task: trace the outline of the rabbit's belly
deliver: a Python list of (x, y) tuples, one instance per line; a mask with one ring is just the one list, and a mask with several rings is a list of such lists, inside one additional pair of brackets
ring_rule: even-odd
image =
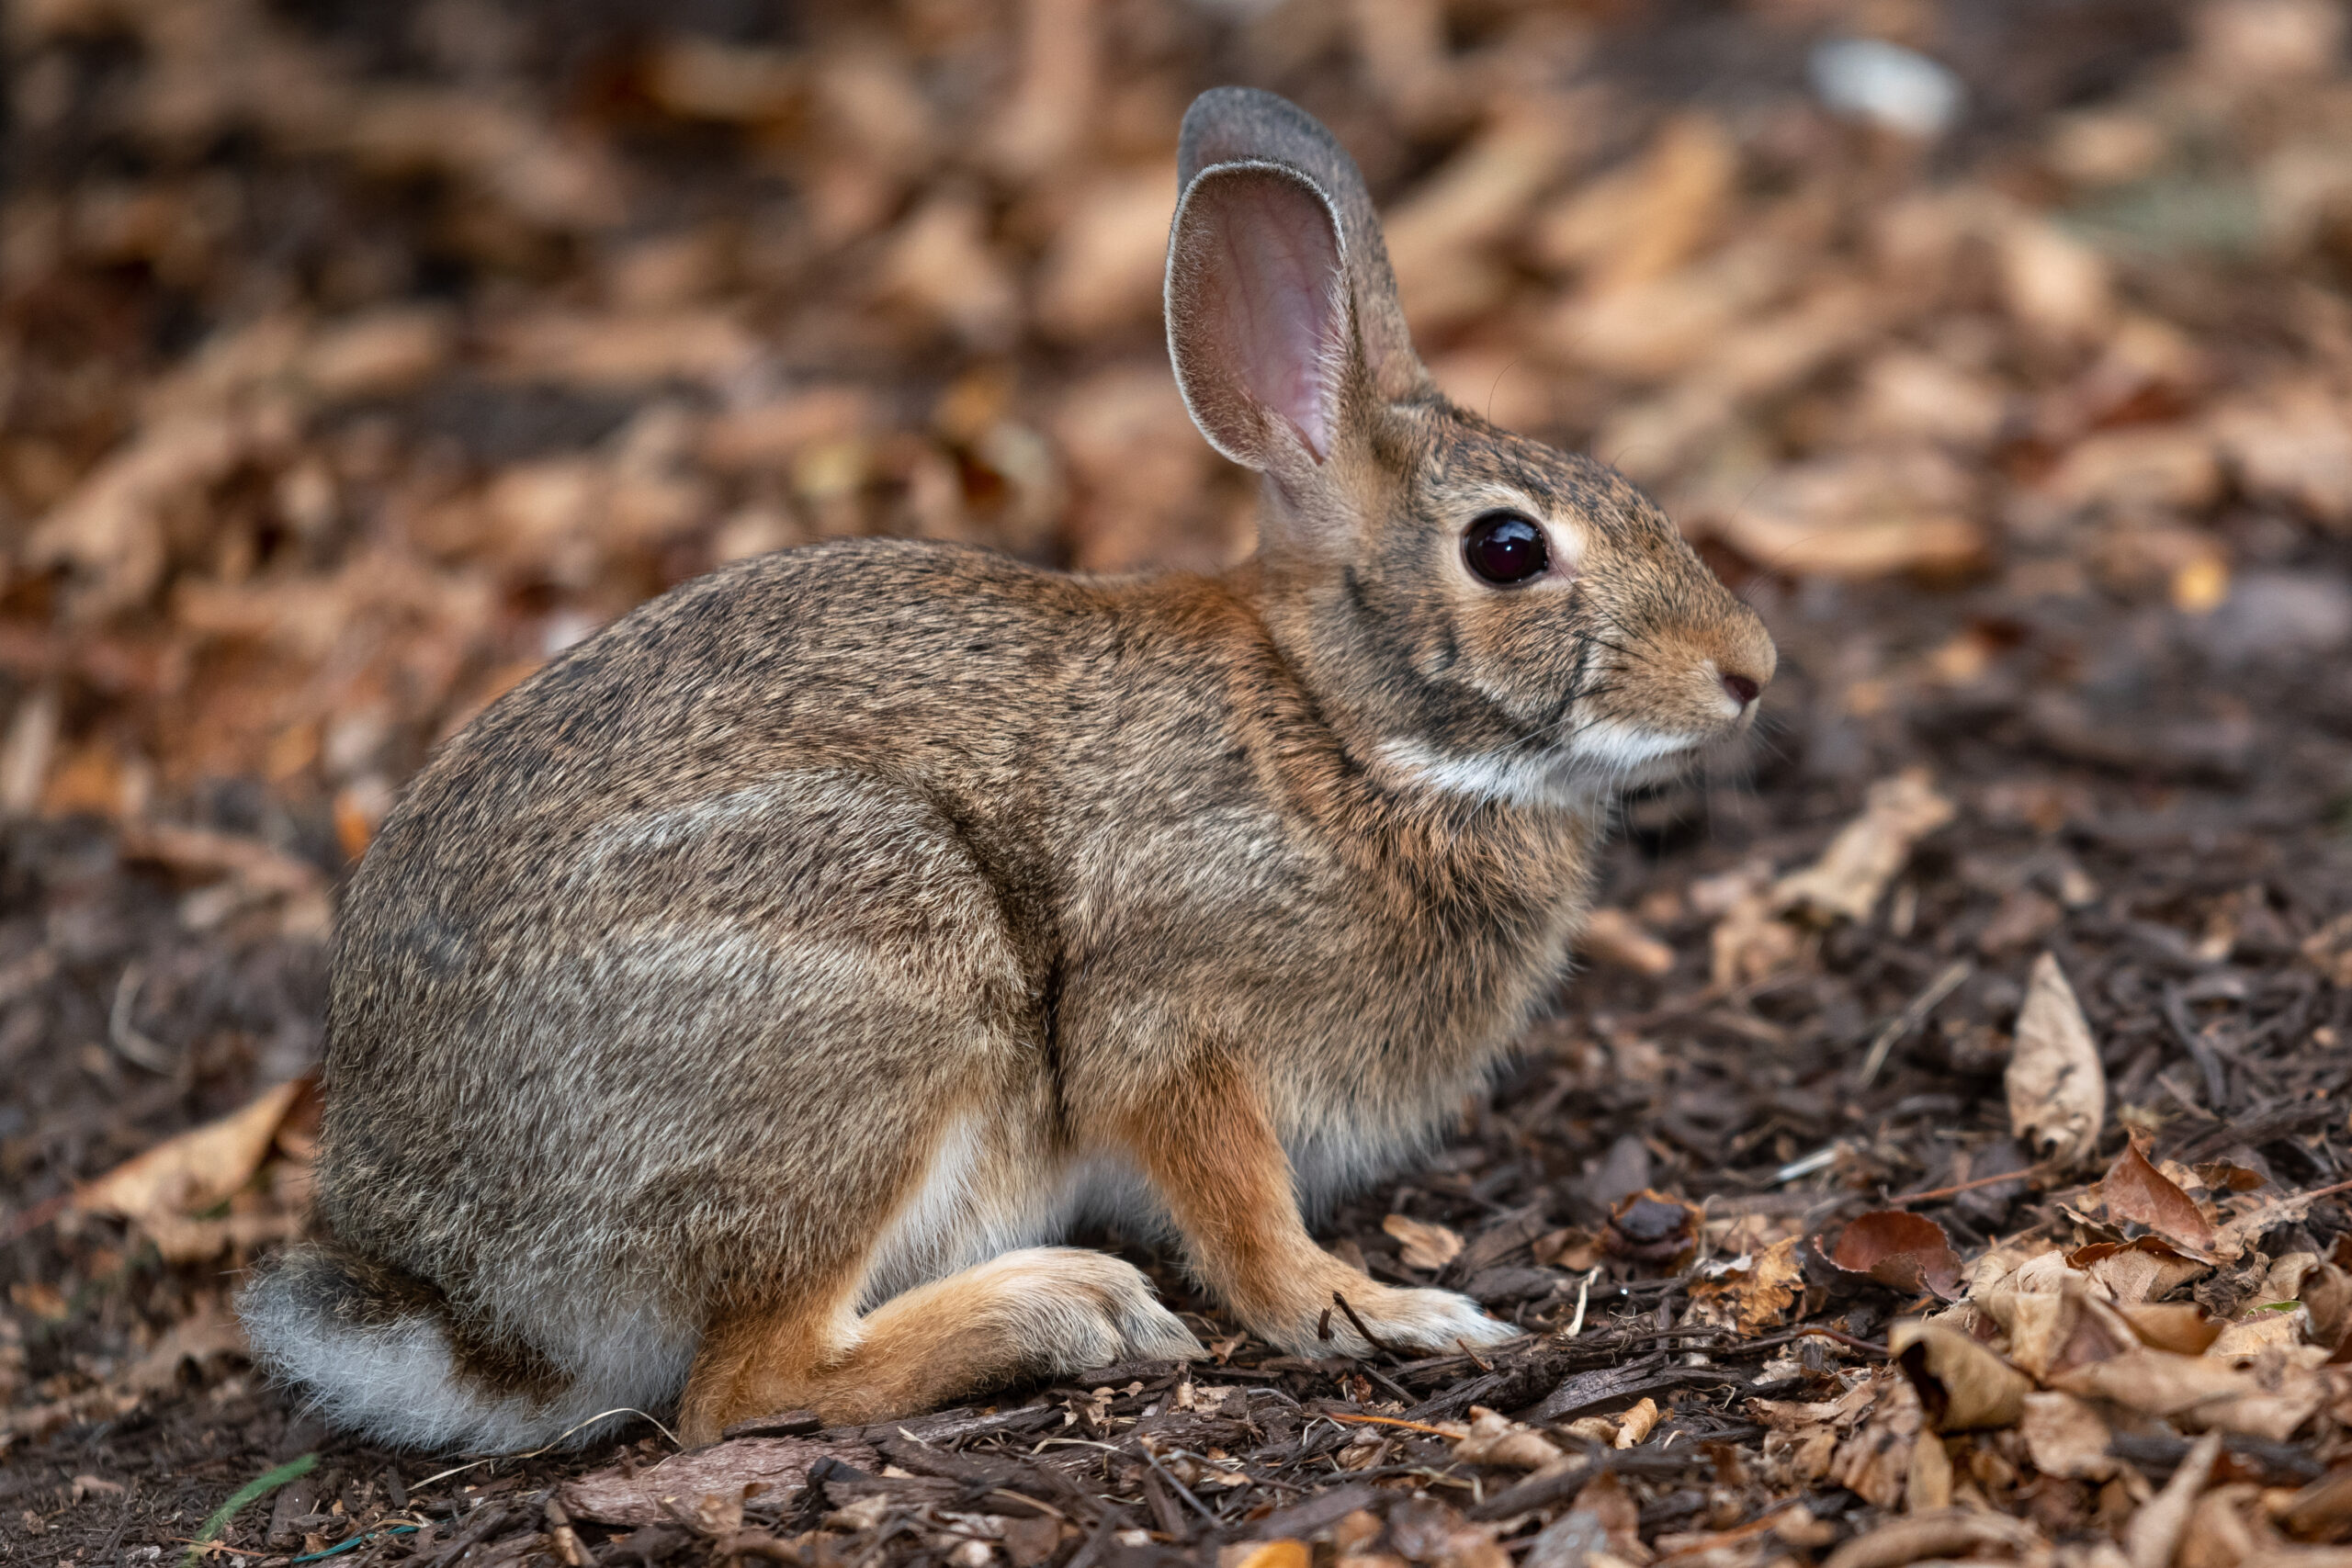
[(1076, 1156), (1049, 1153), (1042, 1131), (1008, 1122), (967, 1116), (957, 1119), (937, 1141), (922, 1184), (898, 1210), (877, 1242), (861, 1294), (861, 1311), (914, 1287), (1015, 1249), (1062, 1239), (1080, 1222), (1114, 1223), (1133, 1236), (1148, 1236), (1167, 1228), (1168, 1220), (1138, 1173), (1125, 1162), (1107, 1156)]

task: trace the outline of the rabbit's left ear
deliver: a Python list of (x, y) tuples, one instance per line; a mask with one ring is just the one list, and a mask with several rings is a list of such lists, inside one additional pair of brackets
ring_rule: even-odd
[(1195, 423), (1216, 450), (1246, 467), (1280, 473), (1298, 472), (1329, 457), (1339, 428), (1346, 383), (1358, 362), (1340, 221), (1329, 197), (1303, 173), (1277, 163), (1244, 162), (1212, 165), (1190, 180), (1180, 200), (1170, 236), (1165, 298), (1170, 350), (1180, 388)]

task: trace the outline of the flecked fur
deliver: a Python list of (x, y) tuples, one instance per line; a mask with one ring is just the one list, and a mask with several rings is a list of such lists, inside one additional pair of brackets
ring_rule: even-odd
[[(1204, 432), (1268, 478), (1260, 554), (1223, 577), (1077, 578), (950, 545), (847, 540), (745, 561), (677, 588), (573, 649), (489, 709), (437, 754), (395, 808), (348, 890), (330, 999), (316, 1243), (280, 1260), (243, 1298), (257, 1352), (340, 1423), (418, 1447), (521, 1448), (614, 1406), (673, 1407), (693, 1441), (743, 1416), (808, 1404), (834, 1421), (899, 1415), (1023, 1376), (1197, 1348), (1127, 1264), (1048, 1244), (1089, 1213), (1169, 1235), (1238, 1318), (1292, 1350), (1362, 1349), (1344, 1323), (1317, 1333), (1336, 1292), (1387, 1341), (1437, 1347), (1510, 1334), (1461, 1296), (1379, 1285), (1315, 1247), (1301, 1213), (1420, 1150), (1506, 1052), (1565, 968), (1611, 791), (1748, 722), (1722, 677), (1770, 680), (1770, 642), (1654, 507), (1611, 470), (1503, 433), (1444, 400), (1412, 356), (1360, 175), (1319, 125), (1270, 96), (1223, 88), (1188, 115), (1169, 289), (1171, 354)], [(1297, 224), (1287, 255), (1334, 258), (1314, 387), (1323, 453), (1234, 378), (1236, 222)], [(1536, 518), (1566, 570), (1510, 590), (1481, 583), (1462, 564), (1464, 530), (1496, 507)]]

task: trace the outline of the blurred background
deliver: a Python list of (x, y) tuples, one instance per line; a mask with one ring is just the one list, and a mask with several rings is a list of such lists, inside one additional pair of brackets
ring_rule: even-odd
[[(0, 227), (0, 1186), (11, 1210), (0, 1383), (61, 1411), (219, 1289), (101, 1233), (36, 1233), (71, 1184), (313, 1062), (334, 888), (429, 747), (541, 662), (652, 593), (732, 558), (845, 534), (967, 539), (1073, 569), (1216, 568), (1251, 548), (1251, 486), (1192, 432), (1169, 375), (1157, 312), (1178, 119), (1198, 89), (1239, 81), (1288, 94), (1334, 127), (1370, 177), (1417, 337), (1447, 390), (1500, 423), (1600, 456), (1650, 488), (1781, 637), (1786, 671), (1752, 764), (1634, 802), (1610, 883), (1625, 1005), (1746, 973), (1706, 932), (1758, 867), (1791, 863), (1899, 767), (1931, 764), (1988, 860), (1952, 851), (1898, 921), (1987, 963), (1977, 1017), (2005, 1019), (2025, 956), (2095, 893), (2076, 853), (2143, 873), (2180, 930), (2288, 945), (2342, 902), (2352, 625), (2352, 98), (2343, 6), (2324, 0), (11, 0)], [(1920, 976), (1893, 966), (1824, 978), (1790, 1041), (1849, 1040)], [(216, 1209), (165, 1260), (237, 1258), (290, 1226), (300, 1195)]]

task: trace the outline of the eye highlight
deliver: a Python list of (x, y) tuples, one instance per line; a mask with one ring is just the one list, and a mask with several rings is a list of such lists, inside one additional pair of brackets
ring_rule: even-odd
[(1495, 512), (1478, 517), (1464, 536), (1464, 560), (1474, 574), (1486, 582), (1499, 586), (1517, 585), (1544, 573), (1551, 560), (1544, 531), (1528, 518), (1513, 512)]

